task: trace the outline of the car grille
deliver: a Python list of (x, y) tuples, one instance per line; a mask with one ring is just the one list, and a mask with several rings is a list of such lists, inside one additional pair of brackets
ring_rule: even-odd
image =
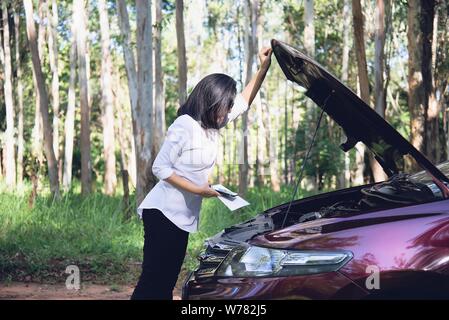
[(235, 242), (226, 241), (216, 244), (212, 243), (208, 243), (205, 252), (198, 256), (199, 266), (194, 272), (195, 279), (200, 280), (204, 280), (211, 277), (215, 275), (216, 270), (217, 270), (221, 263), (232, 249), (234, 247), (240, 243)]
[(196, 280), (207, 279), (213, 277), (216, 271), (222, 262), (234, 247), (242, 245), (255, 236), (273, 230), (274, 226), (273, 222), (270, 216), (265, 214), (261, 214), (250, 220), (245, 222), (225, 229), (224, 231), (205, 241), (205, 250), (198, 258), (199, 262), (199, 266), (193, 273)]

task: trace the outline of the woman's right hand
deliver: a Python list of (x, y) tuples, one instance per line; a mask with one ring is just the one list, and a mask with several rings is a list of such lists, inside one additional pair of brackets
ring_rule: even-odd
[(258, 56), (261, 64), (261, 68), (265, 70), (268, 70), (271, 64), (271, 60), (272, 50), (270, 47), (264, 47), (258, 52)]
[(218, 192), (211, 188), (209, 184), (205, 184), (205, 185), (199, 187), (197, 194), (203, 197), (207, 197), (207, 198), (211, 197), (215, 197), (220, 195)]

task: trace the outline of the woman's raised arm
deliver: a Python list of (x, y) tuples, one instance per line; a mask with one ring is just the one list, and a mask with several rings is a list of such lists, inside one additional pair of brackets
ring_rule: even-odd
[(260, 66), (258, 70), (251, 80), (246, 86), (242, 92), (242, 95), (248, 103), (249, 107), (250, 106), (260, 88), (263, 81), (269, 68), (271, 63), (271, 59), (272, 49), (268, 47), (265, 47), (260, 50), (258, 55), (260, 62)]

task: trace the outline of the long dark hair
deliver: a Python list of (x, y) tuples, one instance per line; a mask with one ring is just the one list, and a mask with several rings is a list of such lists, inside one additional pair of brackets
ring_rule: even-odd
[[(202, 127), (207, 129), (211, 128), (218, 129), (222, 127), (227, 121), (227, 114), (233, 105), (236, 94), (236, 81), (228, 75), (219, 73), (213, 73), (200, 80), (188, 97), (184, 104), (183, 103), (177, 112), (177, 116), (187, 114), (196, 120), (201, 122)], [(224, 120), (219, 121), (220, 117)]]

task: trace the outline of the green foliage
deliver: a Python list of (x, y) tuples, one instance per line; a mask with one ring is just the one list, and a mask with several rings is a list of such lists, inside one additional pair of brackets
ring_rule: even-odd
[(94, 193), (84, 199), (75, 188), (64, 195), (61, 202), (51, 202), (51, 198), (44, 195), (37, 198), (33, 209), (28, 208), (28, 194), (29, 190), (25, 190), (21, 195), (9, 193), (4, 190), (0, 193), (0, 223), (2, 227), (0, 231), (0, 275), (9, 275), (19, 280), (29, 275), (35, 280), (43, 280), (60, 281), (65, 279), (64, 272), (67, 265), (74, 264), (80, 267), (84, 280), (95, 279), (104, 280), (111, 276), (116, 276), (118, 280), (130, 281), (127, 271), (129, 267), (129, 263), (140, 258), (141, 251), (142, 229), (135, 219), (125, 221), (120, 198), (105, 196), (99, 193)]
[[(32, 187), (28, 184), (19, 192), (8, 192), (5, 185), (0, 185), (0, 260), (0, 282), (7, 277), (11, 280), (24, 280), (28, 275), (33, 281), (56, 282), (64, 282), (67, 276), (64, 272), (68, 265), (76, 265), (80, 268), (82, 281), (129, 283), (136, 281), (140, 271), (140, 263), (142, 259), (143, 237), (142, 224), (136, 213), (130, 220), (126, 220), (121, 201), (121, 195), (110, 197), (97, 192), (83, 198), (79, 193), (80, 186), (77, 182), (68, 193), (64, 194), (61, 202), (52, 202), (48, 191), (37, 197), (34, 207), (28, 208), (28, 197)], [(203, 204), (200, 220), (200, 230), (190, 236), (187, 256), (184, 265), (184, 270), (190, 270), (195, 266), (197, 253), (202, 249), (204, 240), (226, 227), (244, 221), (270, 207), (290, 200), (291, 188), (284, 188), (278, 193), (274, 193), (267, 187), (257, 189), (249, 189), (248, 200), (252, 205), (232, 213), (217, 199), (206, 199)]]

